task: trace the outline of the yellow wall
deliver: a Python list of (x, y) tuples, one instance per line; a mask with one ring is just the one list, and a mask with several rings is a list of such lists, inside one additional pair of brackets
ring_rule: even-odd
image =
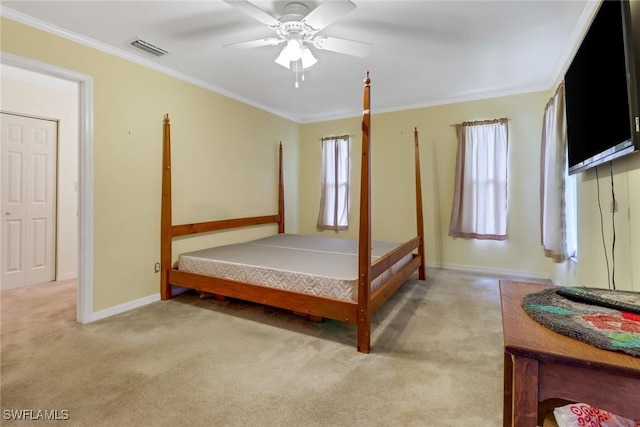
[[(381, 114), (375, 114), (375, 104), (372, 108), (372, 207), (374, 239), (389, 240), (405, 240), (415, 234), (415, 209), (413, 159), (413, 130), (416, 126), (419, 132), (425, 225), (425, 246), (427, 262), (448, 267), (490, 272), (513, 273), (536, 277), (549, 277), (552, 269), (550, 264), (543, 256), (539, 243), (539, 173), (540, 143), (543, 110), (549, 96), (547, 92), (528, 94)], [(509, 209), (508, 240), (504, 242), (482, 242), (447, 237), (454, 182), (455, 159), (457, 148), (455, 129), (450, 125), (467, 120), (491, 119), (509, 117)], [(346, 133), (352, 135), (352, 181), (354, 185), (351, 196), (350, 229), (341, 235), (357, 237), (360, 133), (360, 118), (354, 118), (303, 125), (301, 130), (300, 161), (300, 188), (305, 190), (299, 195), (300, 228), (303, 233), (315, 233), (319, 197), (320, 163), (320, 137)], [(372, 83), (372, 99), (375, 99), (375, 79)]]
[[(558, 284), (608, 288), (607, 267), (602, 240), (595, 170), (578, 175), (578, 260), (555, 264), (543, 256), (539, 236), (539, 179), (541, 130), (544, 107), (551, 95), (549, 91), (376, 115), (372, 116), (373, 226), (374, 239), (402, 241), (415, 234), (415, 208), (413, 190), (412, 127), (418, 126), (420, 140), (426, 259), (429, 264), (452, 268), (550, 278)], [(498, 118), (509, 117), (509, 211), (508, 240), (504, 242), (485, 242), (452, 238), (447, 235), (454, 183), (456, 137), (452, 124), (467, 120)], [(610, 210), (612, 196), (609, 164), (599, 167), (600, 199), (603, 207), (604, 237), (609, 264), (609, 276), (615, 275), (616, 288), (640, 291), (640, 153), (613, 162), (615, 196), (620, 209), (613, 219)], [(301, 130), (300, 161), (300, 193), (299, 198), (300, 228), (302, 233), (330, 235), (334, 233), (315, 231), (320, 187), (320, 137), (345, 133), (352, 135), (352, 188), (349, 230), (339, 235), (357, 238), (360, 132), (360, 117), (303, 125)], [(615, 258), (612, 253), (614, 223), (616, 231)], [(371, 94), (376, 94), (374, 80)]]
[[(92, 76), (94, 108), (94, 310), (97, 311), (155, 294), (159, 291), (159, 275), (154, 273), (154, 264), (159, 260), (162, 120), (165, 113), (171, 116), (174, 165), (174, 223), (218, 219), (237, 216), (274, 214), (277, 210), (277, 143), (282, 140), (286, 150), (285, 168), (289, 230), (295, 231), (297, 224), (294, 196), (297, 191), (297, 154), (298, 124), (125, 60), (3, 18), (1, 22), (1, 50)], [(263, 235), (274, 231), (267, 226), (236, 233), (224, 233), (208, 236), (204, 240), (215, 242)], [(197, 243), (181, 243), (176, 250)]]
[[(152, 269), (159, 258), (159, 228), (162, 116), (169, 112), (172, 122), (174, 193), (174, 223), (274, 213), (276, 209), (277, 143), (281, 140), (285, 147), (285, 179), (288, 231), (314, 235), (319, 198), (320, 162), (320, 137), (344, 133), (352, 135), (352, 182), (359, 182), (360, 117), (301, 125), (135, 64), (3, 18), (1, 50), (93, 76), (94, 82), (94, 226), (94, 310), (104, 309), (157, 293), (159, 278)], [(607, 276), (602, 250), (593, 171), (581, 175), (579, 185), (579, 264), (564, 263), (558, 267), (543, 257), (539, 242), (539, 188), (540, 136), (544, 106), (551, 95), (550, 91), (381, 114), (372, 117), (373, 209), (373, 238), (381, 240), (405, 240), (415, 234), (415, 212), (413, 188), (413, 128), (419, 127), (425, 221), (426, 258), (430, 264), (454, 268), (552, 278), (558, 282), (574, 283), (593, 279), (592, 286), (604, 285)], [(456, 139), (453, 125), (462, 121), (509, 117), (509, 236), (507, 242), (481, 242), (450, 238), (447, 234), (454, 181)], [(614, 164), (616, 192), (621, 211), (617, 216), (616, 282), (619, 288), (639, 289), (640, 283), (640, 158), (634, 157)], [(174, 254), (188, 249), (257, 237), (274, 232), (270, 226), (176, 242)], [(351, 227), (343, 236), (357, 237), (358, 187), (354, 185), (351, 195)], [(376, 76), (372, 76), (372, 97), (375, 101)], [(602, 193), (607, 185), (601, 177)]]

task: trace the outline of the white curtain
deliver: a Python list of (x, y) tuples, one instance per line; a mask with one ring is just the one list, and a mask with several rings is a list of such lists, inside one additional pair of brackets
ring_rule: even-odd
[(541, 242), (546, 256), (551, 258), (556, 262), (561, 262), (576, 254), (577, 243), (576, 228), (575, 177), (568, 177), (568, 170), (565, 102), (564, 97), (564, 85), (560, 84), (554, 95), (546, 105), (543, 122), (542, 137), (541, 160), (540, 196), (541, 208)]
[(349, 136), (336, 137), (322, 138), (322, 168), (320, 209), (317, 224), (317, 230), (344, 230), (348, 229), (349, 191)]
[(502, 119), (474, 122), (467, 122), (456, 125), (458, 141), (458, 150), (456, 164), (456, 177), (454, 197), (450, 223), (449, 236), (488, 240), (505, 240), (507, 232), (507, 164), (508, 140), (508, 119)]

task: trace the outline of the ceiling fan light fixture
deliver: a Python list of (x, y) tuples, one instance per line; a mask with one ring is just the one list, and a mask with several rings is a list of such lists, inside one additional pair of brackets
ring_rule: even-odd
[(302, 68), (305, 69), (310, 67), (318, 61), (313, 55), (308, 47), (304, 46), (302, 42), (299, 39), (295, 38), (287, 41), (287, 45), (284, 47), (279, 55), (274, 61), (287, 69), (291, 69), (291, 64), (300, 61), (302, 62)]
[(304, 71), (318, 62), (312, 53), (308, 46), (313, 46), (318, 49), (330, 51), (364, 58), (368, 55), (372, 44), (317, 34), (342, 16), (357, 7), (351, 0), (325, 0), (311, 10), (302, 0), (284, 0), (283, 14), (278, 19), (253, 4), (252, 0), (223, 0), (224, 2), (248, 15), (265, 25), (277, 34), (278, 38), (265, 38), (226, 45), (236, 48), (245, 49), (270, 45), (285, 44), (274, 62), (293, 72), (296, 78), (296, 88), (300, 77), (304, 82)]
[(289, 61), (296, 61), (301, 58), (303, 53), (302, 44), (299, 40), (294, 38), (287, 41), (287, 44), (281, 53), (285, 54)]
[(276, 63), (288, 69), (292, 68), (291, 67), (291, 62), (288, 57), (285, 53), (284, 48), (283, 50), (275, 60)]
[(311, 51), (308, 47), (304, 47), (303, 50), (301, 59), (302, 63), (302, 67), (303, 69), (307, 69), (314, 65), (317, 61), (317, 60), (313, 55)]

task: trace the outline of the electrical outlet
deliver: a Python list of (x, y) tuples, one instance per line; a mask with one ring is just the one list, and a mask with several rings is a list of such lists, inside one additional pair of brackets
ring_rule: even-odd
[(614, 213), (618, 212), (618, 204), (617, 200), (612, 200), (611, 203), (611, 212)]
[(155, 273), (161, 272), (160, 271), (160, 263), (158, 262), (156, 262), (154, 267)]

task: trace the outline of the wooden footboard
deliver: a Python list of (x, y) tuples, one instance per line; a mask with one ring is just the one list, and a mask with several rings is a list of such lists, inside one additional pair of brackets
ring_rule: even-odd
[(383, 284), (371, 295), (369, 307), (372, 314), (376, 312), (402, 285), (410, 276), (425, 263), (421, 255), (413, 254), (413, 251), (420, 248), (421, 241), (420, 237), (415, 237), (382, 257), (378, 258), (372, 265), (371, 270), (371, 280), (373, 281), (399, 261), (408, 255), (412, 253), (412, 260), (404, 266)]

